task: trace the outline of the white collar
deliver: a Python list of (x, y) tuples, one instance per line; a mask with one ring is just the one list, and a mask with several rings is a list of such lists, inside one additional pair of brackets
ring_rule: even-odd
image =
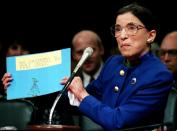
[[(83, 82), (85, 87), (88, 85), (91, 78), (90, 79), (90, 75), (86, 74), (88, 73), (82, 72), (83, 76)], [(101, 62), (101, 65), (95, 74), (93, 76), (95, 80), (99, 75), (103, 66), (103, 62)]]

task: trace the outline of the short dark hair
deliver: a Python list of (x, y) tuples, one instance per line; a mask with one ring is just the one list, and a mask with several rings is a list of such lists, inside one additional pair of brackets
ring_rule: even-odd
[(145, 25), (146, 29), (150, 30), (155, 29), (156, 29), (155, 19), (153, 15), (152, 16), (152, 12), (148, 9), (142, 6), (137, 4), (138, 3), (132, 3), (130, 4), (125, 6), (119, 9), (117, 13), (116, 12), (116, 16), (129, 12), (130, 12), (134, 15)]

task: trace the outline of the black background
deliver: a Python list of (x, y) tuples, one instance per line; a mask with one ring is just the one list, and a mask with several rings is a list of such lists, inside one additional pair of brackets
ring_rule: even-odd
[[(103, 1), (94, 0), (94, 1), (89, 0), (77, 1), (68, 0), (62, 1), (55, 1), (36, 1), (38, 2), (30, 1), (12, 1), (0, 4), (0, 36), (2, 44), (5, 45), (9, 44), (12, 40), (18, 40), (23, 41), (28, 48), (33, 52), (40, 52), (60, 49), (63, 48), (70, 47), (72, 36), (77, 32), (82, 29), (90, 29), (95, 31), (99, 34), (103, 41), (104, 46), (108, 50), (117, 45), (114, 39), (110, 33), (110, 26), (114, 24), (115, 20), (115, 14), (118, 9), (124, 5), (135, 1), (131, 0)], [(160, 42), (164, 35), (170, 31), (177, 29), (177, 21), (176, 17), (177, 7), (175, 1), (169, 0), (162, 1), (148, 0), (136, 0), (136, 2), (150, 9), (153, 13), (157, 20), (158, 32), (156, 42), (160, 43)]]

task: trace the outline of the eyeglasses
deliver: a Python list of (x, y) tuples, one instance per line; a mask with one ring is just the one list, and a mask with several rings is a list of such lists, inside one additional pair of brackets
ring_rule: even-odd
[(111, 34), (115, 37), (120, 37), (121, 33), (123, 29), (125, 30), (126, 34), (131, 36), (136, 34), (138, 31), (139, 30), (145, 28), (144, 26), (133, 23), (129, 23), (124, 27), (119, 26), (121, 25), (114, 25), (110, 28), (111, 30)]
[(161, 49), (159, 51), (159, 56), (165, 56), (166, 52), (167, 53), (169, 57), (177, 57), (177, 49), (171, 49), (167, 50)]

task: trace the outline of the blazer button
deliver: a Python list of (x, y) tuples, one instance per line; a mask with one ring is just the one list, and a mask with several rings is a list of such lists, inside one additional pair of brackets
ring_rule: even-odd
[(125, 75), (125, 71), (124, 70), (120, 70), (120, 75), (123, 76)]
[(117, 86), (114, 87), (114, 92), (118, 93), (117, 92), (119, 91), (119, 87)]

